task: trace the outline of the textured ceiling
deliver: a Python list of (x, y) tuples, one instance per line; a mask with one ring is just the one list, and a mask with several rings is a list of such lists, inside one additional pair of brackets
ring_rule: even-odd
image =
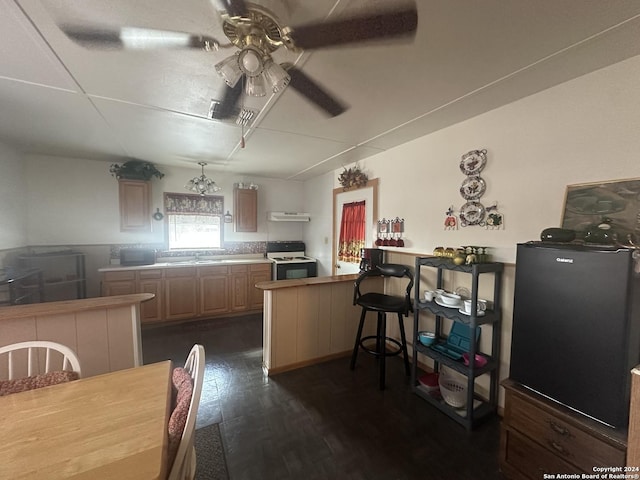
[[(89, 51), (70, 41), (58, 27), (64, 24), (110, 27), (131, 26), (205, 34), (225, 40), (215, 3), (203, 0), (0, 0), (0, 26), (3, 38), (0, 49), (0, 140), (24, 152), (110, 161), (136, 158), (162, 165), (196, 166), (200, 160), (211, 164), (210, 170), (287, 179), (308, 179), (586, 73), (640, 53), (640, 2), (616, 0), (483, 0), (418, 0), (418, 31), (413, 42), (378, 42), (298, 53), (280, 50), (275, 53), (276, 60), (294, 63), (350, 107), (345, 113), (331, 119), (291, 88), (266, 98), (244, 98), (244, 105), (259, 111), (257, 119), (245, 132), (246, 148), (240, 148), (241, 128), (233, 122), (208, 119), (210, 101), (221, 98), (225, 87), (213, 66), (234, 51), (227, 48), (217, 52), (175, 50), (113, 51)], [(400, 2), (379, 0), (255, 1), (273, 11), (285, 25), (293, 26), (371, 11)]]

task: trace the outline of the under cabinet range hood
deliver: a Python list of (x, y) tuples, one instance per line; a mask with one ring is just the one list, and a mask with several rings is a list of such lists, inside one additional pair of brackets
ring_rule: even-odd
[(310, 222), (310, 213), (292, 212), (268, 212), (268, 220), (278, 222)]

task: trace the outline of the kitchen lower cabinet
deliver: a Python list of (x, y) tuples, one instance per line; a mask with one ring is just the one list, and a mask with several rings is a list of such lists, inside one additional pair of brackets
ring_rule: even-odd
[(251, 264), (249, 267), (248, 301), (247, 309), (251, 310), (260, 310), (263, 308), (264, 300), (264, 291), (255, 287), (257, 283), (269, 281), (271, 280), (272, 268), (272, 264)]
[(138, 293), (153, 293), (155, 298), (141, 303), (141, 322), (146, 323), (162, 321), (164, 319), (163, 294), (163, 273), (161, 269), (155, 269), (153, 270), (144, 270), (136, 271), (132, 270), (124, 271), (116, 271), (104, 272), (102, 275), (101, 295), (105, 296), (124, 295)]
[(200, 292), (199, 313), (203, 316), (213, 316), (229, 312), (229, 281), (228, 270), (226, 266), (213, 266), (209, 267), (199, 267), (199, 282)]
[(164, 318), (163, 291), (163, 273), (161, 269), (156, 269), (152, 270), (143, 270), (136, 272), (136, 293), (150, 293), (154, 294), (154, 298), (145, 302), (141, 303), (141, 321), (144, 323), (161, 322)]
[(231, 267), (231, 302), (230, 307), (232, 311), (243, 311), (247, 310), (248, 296), (248, 265), (235, 265)]
[(198, 285), (195, 267), (185, 267), (183, 268), (174, 268), (165, 270), (164, 288), (165, 304), (165, 319), (171, 320), (195, 318), (198, 314)]
[(102, 282), (101, 286), (102, 296), (109, 296), (133, 294), (136, 293), (135, 275), (135, 271), (111, 271), (102, 273)]
[(124, 266), (122, 270), (110, 269), (102, 272), (102, 295), (107, 296), (140, 293), (153, 293), (154, 298), (141, 304), (141, 319), (143, 323), (155, 323), (167, 320), (180, 320), (213, 317), (251, 311), (260, 311), (263, 307), (263, 292), (255, 288), (256, 283), (271, 280), (271, 263), (256, 263), (258, 264), (216, 265), (208, 265), (150, 268), (146, 266), (137, 268)]
[(591, 478), (582, 474), (593, 475), (597, 467), (625, 467), (627, 443), (625, 434), (579, 414), (519, 385), (511, 380), (506, 380), (501, 384), (505, 389), (505, 407), (501, 430), (500, 455), (500, 468), (509, 480), (537, 480), (559, 474), (574, 475), (581, 478)]

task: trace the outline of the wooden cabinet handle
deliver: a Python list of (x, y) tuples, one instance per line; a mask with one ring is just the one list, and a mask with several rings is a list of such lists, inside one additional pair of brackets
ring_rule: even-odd
[(548, 422), (551, 429), (555, 432), (563, 436), (569, 436), (570, 434), (569, 430), (556, 423), (551, 420), (548, 421)]
[(563, 446), (554, 441), (550, 441), (548, 442), (551, 447), (558, 452), (564, 454), (562, 455), (567, 455), (568, 452), (565, 450)]

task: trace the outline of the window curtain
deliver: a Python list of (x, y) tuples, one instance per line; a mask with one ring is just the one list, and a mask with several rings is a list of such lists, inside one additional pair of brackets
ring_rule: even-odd
[(223, 208), (224, 196), (204, 196), (188, 194), (172, 193), (164, 193), (165, 207), (165, 213), (170, 214), (210, 215), (221, 216), (224, 214)]
[(343, 205), (339, 239), (338, 256), (338, 260), (351, 263), (358, 263), (360, 260), (360, 249), (365, 247), (365, 236), (366, 216), (365, 201), (359, 201), (345, 204)]

